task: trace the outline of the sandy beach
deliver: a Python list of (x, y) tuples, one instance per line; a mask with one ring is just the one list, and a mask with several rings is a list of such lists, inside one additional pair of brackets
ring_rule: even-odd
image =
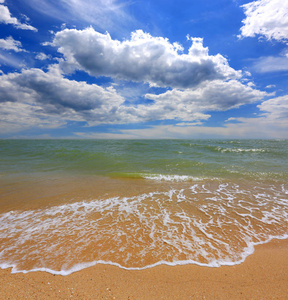
[[(178, 141), (147, 141), (143, 144), (136, 141), (113, 142), (52, 141), (26, 141), (6, 142), (2, 155), (2, 171), (0, 186), (0, 268), (0, 299), (203, 299), (288, 299), (288, 234), (287, 169), (286, 156), (287, 142), (258, 141), (198, 141), (194, 143)], [(8, 266), (14, 266), (14, 270), (34, 270), (33, 272), (12, 274)], [(157, 265), (164, 260), (175, 266)], [(191, 262), (186, 265), (176, 265), (181, 262)], [(111, 264), (92, 264), (105, 261)], [(258, 245), (252, 254), (254, 244)], [(228, 261), (232, 266), (224, 266)], [(264, 243), (274, 237), (272, 241)]]
[(166, 266), (161, 266), (139, 271), (129, 271), (107, 265), (97, 265), (72, 274), (67, 276), (55, 275), (43, 272), (39, 272), (11, 274), (11, 269), (0, 270), (0, 299), (288, 299), (288, 240), (275, 240), (267, 244), (256, 247), (254, 254), (248, 257), (245, 262), (239, 265), (216, 268), (201, 267), (193, 265), (177, 266), (172, 267)]

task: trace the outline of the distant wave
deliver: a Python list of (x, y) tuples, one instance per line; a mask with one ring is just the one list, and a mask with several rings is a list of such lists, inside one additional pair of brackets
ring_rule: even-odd
[(225, 153), (225, 152), (242, 153), (264, 153), (268, 151), (264, 149), (251, 149), (235, 148), (228, 148), (216, 147), (215, 149), (220, 152)]
[(173, 175), (155, 174), (143, 174), (143, 177), (146, 179), (161, 181), (172, 181), (176, 182), (187, 181), (198, 181), (206, 179), (203, 177), (198, 177), (183, 175)]
[[(224, 152), (237, 153), (264, 153), (269, 151), (267, 149), (259, 148), (232, 148), (231, 145), (238, 145), (241, 143), (238, 141), (231, 141), (229, 142), (225, 142), (219, 143), (223, 146), (218, 146), (212, 144), (198, 143), (191, 143), (185, 142), (187, 143), (181, 143), (181, 147), (186, 147), (192, 149), (198, 150), (202, 149), (205, 153), (205, 151), (219, 152), (226, 153)], [(223, 147), (226, 145), (227, 145), (227, 147)]]
[(112, 177), (120, 178), (139, 179), (143, 179), (159, 181), (183, 182), (186, 181), (200, 181), (206, 179), (213, 179), (213, 178), (194, 176), (185, 175), (167, 174), (160, 174), (140, 173), (133, 173), (117, 172), (116, 172), (108, 174)]

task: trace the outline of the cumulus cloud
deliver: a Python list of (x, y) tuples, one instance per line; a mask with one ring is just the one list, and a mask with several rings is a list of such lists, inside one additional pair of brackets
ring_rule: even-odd
[(196, 88), (183, 90), (175, 89), (159, 95), (147, 94), (146, 97), (150, 99), (155, 100), (156, 104), (154, 104), (164, 110), (169, 108), (167, 107), (178, 107), (177, 112), (182, 111), (183, 113), (180, 118), (183, 120), (189, 120), (189, 114), (194, 111), (200, 112), (211, 111), (223, 111), (238, 107), (242, 105), (249, 104), (260, 100), (267, 95), (266, 93), (245, 85), (235, 80), (231, 80), (227, 82), (218, 80), (210, 82), (205, 82)]
[(20, 73), (11, 73), (7, 75), (2, 75), (0, 85), (0, 102), (11, 102), (24, 101), (32, 103), (39, 103), (43, 104), (46, 110), (57, 111), (61, 111), (66, 108), (72, 109), (76, 111), (82, 111), (96, 109), (100, 108), (104, 105), (117, 106), (125, 100), (116, 93), (112, 87), (106, 89), (94, 84), (90, 85), (84, 82), (79, 82), (66, 79), (51, 71), (46, 73), (39, 69), (27, 69), (29, 70), (24, 70)]
[[(224, 82), (218, 80), (208, 83), (203, 83), (197, 88), (182, 90), (175, 89), (159, 95), (151, 94), (146, 94), (146, 97), (152, 100), (149, 104), (131, 104), (125, 105), (125, 99), (111, 86), (106, 88), (84, 82), (79, 82), (65, 78), (60, 74), (57, 65), (53, 65), (48, 72), (38, 69), (31, 69), (23, 70), (19, 73), (1, 74), (0, 89), (1, 116), (5, 115), (8, 124), (14, 122), (16, 127), (21, 129), (21, 125), (26, 120), (33, 124), (39, 123), (45, 126), (46, 122), (40, 120), (49, 120), (59, 116), (63, 122), (68, 120), (86, 122), (87, 126), (93, 126), (101, 124), (127, 124), (168, 119), (193, 124), (201, 124), (211, 116), (206, 111), (229, 109), (258, 100), (266, 94), (246, 86), (235, 80)], [(12, 107), (16, 107), (12, 117), (7, 116), (12, 112)], [(17, 113), (22, 121), (17, 123)], [(27, 117), (31, 113), (31, 120)], [(40, 121), (36, 118), (37, 112)], [(23, 108), (23, 112), (17, 111)]]
[(66, 79), (59, 74), (57, 68), (51, 67), (48, 72), (38, 69), (33, 69), (23, 70), (19, 73), (2, 74), (0, 77), (0, 108), (1, 132), (12, 132), (20, 131), (33, 126), (44, 128), (48, 128), (57, 127), (65, 125), (67, 121), (77, 121), (86, 122), (89, 127), (103, 123), (108, 124), (130, 123), (142, 121), (137, 115), (133, 115), (133, 110), (123, 104), (125, 99), (117, 93), (112, 86), (105, 88), (92, 84)]
[(284, 96), (278, 97), (265, 101), (259, 105), (258, 106), (258, 107), (261, 111), (265, 112), (265, 115), (272, 119), (282, 122), (283, 122), (283, 120), (288, 127), (288, 94)]
[[(38, 31), (36, 28), (30, 25), (23, 23), (22, 23), (16, 18), (11, 16), (10, 12), (7, 6), (1, 5), (0, 6), (0, 23), (9, 24), (10, 24), (19, 29), (27, 30)], [(4, 3), (4, 2), (5, 1), (1, 2)]]
[[(182, 126), (188, 122), (199, 125), (211, 117), (207, 112), (216, 111), (223, 111), (239, 107), (242, 105), (253, 103), (259, 101), (269, 94), (245, 85), (236, 80), (232, 80), (227, 82), (216, 80), (211, 82), (204, 82), (196, 88), (183, 90), (173, 89), (161, 94), (147, 94), (144, 96), (154, 102), (147, 105), (148, 104), (140, 104), (132, 106), (120, 106), (114, 114), (114, 121), (121, 123), (131, 123), (152, 121), (159, 120), (176, 120), (186, 122), (181, 125)], [(90, 126), (94, 123), (90, 121)]]
[(246, 4), (242, 6), (244, 10), (246, 17), (243, 21), (244, 25), (241, 29), (241, 37), (253, 37), (257, 35), (265, 36), (269, 40), (275, 40), (284, 42), (288, 40), (288, 2), (281, 0), (258, 0)]
[[(203, 39), (187, 37), (192, 43), (186, 54), (179, 43), (170, 43), (168, 39), (153, 36), (140, 30), (133, 32), (130, 39), (123, 41), (113, 40), (108, 33), (104, 34), (97, 32), (92, 28), (83, 30), (72, 30), (66, 29), (56, 33), (51, 45), (56, 46), (64, 58), (59, 60), (59, 64), (50, 65), (48, 72), (36, 68), (23, 70), (18, 73), (2, 74), (0, 82), (0, 105), (4, 108), (0, 114), (4, 114), (8, 124), (16, 123), (10, 128), (21, 128), (21, 124), (25, 121), (43, 126), (58, 116), (62, 119), (60, 123), (54, 122), (59, 126), (68, 121), (84, 121), (87, 127), (102, 124), (127, 124), (163, 120), (176, 120), (179, 124), (178, 128), (201, 126), (210, 116), (209, 112), (227, 110), (261, 100), (267, 94), (255, 89), (251, 83), (243, 84), (239, 80), (242, 76), (241, 71), (237, 71), (230, 67), (226, 59), (219, 54), (215, 55), (209, 55), (209, 48), (203, 46)], [(82, 70), (94, 76), (108, 76), (122, 81), (107, 87), (67, 79), (62, 75), (76, 70)], [(126, 85), (127, 81), (134, 81), (133, 86), (137, 85), (136, 99), (144, 95), (147, 101), (135, 101), (127, 98), (127, 93), (131, 94)], [(16, 107), (14, 115), (21, 109), (19, 123), (12, 115), (12, 106)], [(49, 58), (43, 53), (39, 53), (35, 58), (42, 59)], [(162, 94), (147, 93), (148, 89), (153, 92), (162, 90)], [(155, 89), (156, 85), (162, 89)]]
[[(139, 114), (134, 114), (135, 110), (137, 111), (141, 108), (134, 108), (123, 105), (125, 100), (122, 96), (118, 95), (112, 86), (104, 88), (94, 84), (89, 84), (66, 79), (59, 74), (57, 68), (51, 67), (49, 73), (39, 69), (33, 69), (23, 70), (19, 73), (2, 74), (0, 82), (0, 101), (2, 108), (1, 115), (6, 121), (11, 111), (11, 107), (15, 108), (13, 114), (9, 119), (15, 121), (14, 116), (20, 115), (22, 120), (30, 121), (28, 117), (23, 118), (23, 113), (17, 109), (25, 107), (25, 116), (32, 115), (31, 120), (35, 118), (36, 112), (47, 119), (57, 116), (64, 120), (86, 121), (90, 126), (102, 123), (131, 123), (146, 120), (148, 116), (142, 116)], [(33, 125), (33, 122), (28, 122)]]
[(22, 45), (20, 41), (18, 41), (14, 40), (11, 36), (5, 39), (0, 39), (0, 48), (4, 49), (5, 50), (12, 50), (16, 52), (18, 52), (25, 51), (21, 48), (22, 46)]
[(52, 45), (58, 48), (58, 51), (63, 54), (65, 61), (60, 64), (64, 71), (70, 72), (76, 69), (83, 70), (94, 76), (107, 76), (122, 80), (129, 80), (139, 82), (144, 82), (163, 87), (190, 88), (196, 86), (202, 82), (208, 80), (235, 78), (240, 78), (242, 74), (230, 67), (226, 59), (222, 55), (218, 54), (214, 56), (208, 54), (208, 48), (203, 48), (203, 40), (199, 38), (190, 38), (192, 44), (187, 54), (182, 53), (183, 49), (179, 44), (175, 43), (171, 44), (168, 39), (161, 37), (152, 37), (149, 33), (145, 33), (141, 30), (137, 30), (131, 34), (131, 39), (123, 41), (113, 40), (109, 34), (101, 34), (90, 27), (84, 30), (66, 29), (55, 34)]
[(141, 105), (130, 107), (124, 106), (120, 107), (117, 113), (118, 120), (122, 123), (133, 123), (146, 122), (160, 120), (168, 120), (197, 121), (203, 121), (209, 119), (210, 115), (195, 111), (185, 111), (185, 107), (178, 103), (160, 103), (162, 104), (146, 105)]
[(0, 103), (0, 134), (9, 134), (17, 132), (22, 131), (31, 127), (35, 127), (48, 129), (57, 128), (66, 125), (66, 120), (60, 119), (58, 115), (49, 115), (45, 113), (40, 105), (30, 105), (25, 103), (5, 102)]
[(66, 79), (57, 74), (53, 68), (47, 73), (39, 69), (24, 70), (20, 73), (3, 74), (0, 78), (0, 119), (2, 123), (2, 133), (6, 130), (8, 133), (10, 127), (10, 132), (23, 130), (30, 127), (36, 126), (42, 128), (47, 128), (63, 126), (69, 121), (93, 122), (93, 124), (106, 123), (114, 123), (114, 113), (120, 107), (124, 100), (121, 96), (117, 94), (113, 87), (103, 88), (94, 84), (90, 85), (84, 82), (78, 82)]

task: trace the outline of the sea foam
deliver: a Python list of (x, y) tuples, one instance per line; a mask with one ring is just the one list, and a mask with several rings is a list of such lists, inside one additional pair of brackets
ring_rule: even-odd
[(127, 269), (139, 270), (163, 264), (171, 265), (192, 264), (203, 266), (217, 267), (223, 265), (234, 265), (243, 262), (247, 256), (253, 253), (255, 245), (263, 244), (274, 238), (281, 239), (288, 238), (287, 231), (288, 213), (287, 186), (257, 185), (250, 186), (228, 182), (193, 182), (188, 188), (169, 187), (168, 191), (155, 191), (134, 196), (93, 199), (35, 210), (23, 211), (11, 211), (0, 215), (0, 267), (5, 268), (12, 267), (12, 272), (46, 271), (55, 274), (67, 275), (74, 272), (99, 263), (113, 265)]

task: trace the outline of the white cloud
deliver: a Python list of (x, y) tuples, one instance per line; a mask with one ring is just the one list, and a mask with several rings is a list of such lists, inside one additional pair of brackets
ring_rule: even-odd
[(265, 88), (267, 89), (276, 88), (276, 85), (267, 85)]
[[(179, 125), (176, 131), (171, 129), (174, 133), (185, 132), (196, 125), (200, 127), (203, 122), (211, 117), (206, 111), (224, 111), (261, 100), (267, 94), (253, 88), (249, 82), (245, 85), (238, 80), (242, 75), (241, 71), (236, 71), (229, 66), (227, 61), (222, 55), (209, 56), (208, 47), (203, 47), (203, 38), (189, 38), (192, 43), (187, 54), (183, 53), (184, 49), (177, 43), (171, 44), (168, 40), (161, 37), (154, 37), (140, 30), (132, 33), (131, 39), (120, 42), (111, 38), (109, 34), (102, 34), (90, 28), (81, 31), (66, 29), (55, 34), (52, 45), (58, 47), (58, 51), (63, 53), (65, 60), (61, 59), (58, 64), (51, 65), (48, 72), (38, 69), (29, 69), (23, 70), (19, 73), (2, 74), (0, 82), (0, 102), (8, 124), (13, 124), (10, 128), (20, 128), (27, 120), (27, 126), (44, 126), (57, 116), (63, 120), (59, 123), (55, 122), (56, 126), (61, 126), (69, 120), (86, 122), (87, 126), (93, 126), (101, 124), (127, 124), (163, 120), (177, 120)], [(83, 70), (94, 76), (110, 76), (114, 78), (138, 82), (130, 85), (137, 85), (136, 98), (143, 95), (151, 101), (146, 104), (129, 99), (126, 105), (124, 96), (130, 93), (128, 87), (119, 82), (106, 88), (84, 82), (79, 82), (65, 78), (62, 73), (63, 68), (69, 71), (78, 70)], [(174, 88), (158, 95), (146, 92), (150, 85), (144, 83), (164, 87)], [(36, 58), (45, 60), (48, 56), (43, 53), (39, 53)], [(16, 117), (20, 108), (24, 111), (19, 113), (19, 123)], [(13, 115), (11, 109), (14, 105), (15, 109)], [(37, 117), (36, 112), (42, 117)]]
[[(11, 16), (10, 12), (7, 6), (1, 5), (0, 6), (0, 23), (9, 24), (10, 24), (19, 29), (27, 30), (38, 31), (36, 28), (30, 25), (19, 22), (20, 21), (16, 18)], [(3, 1), (2, 3), (4, 3)]]
[(23, 62), (20, 57), (14, 55), (9, 52), (5, 51), (0, 51), (0, 65), (8, 65), (17, 68), (17, 69), (22, 68), (24, 67)]
[(103, 139), (162, 139), (186, 139), (225, 138), (229, 139), (254, 138), (272, 138), (287, 139), (288, 135), (287, 126), (279, 124), (275, 125), (266, 122), (266, 117), (258, 118), (243, 119), (243, 122), (239, 124), (227, 124), (222, 127), (189, 126), (162, 125), (158, 126), (150, 126), (149, 128), (139, 129), (130, 129), (120, 130), (116, 133), (93, 133), (75, 132), (74, 134), (82, 138)]
[(288, 69), (288, 58), (285, 53), (285, 55), (261, 57), (260, 58), (255, 60), (252, 66), (252, 67), (256, 72), (261, 73), (276, 72), (283, 71), (287, 71)]
[[(288, 118), (283, 119), (282, 117), (278, 119), (277, 113), (272, 112), (253, 118), (232, 118), (228, 121), (238, 121), (236, 124), (227, 122), (225, 126), (217, 127), (201, 126), (199, 123), (189, 124), (170, 125), (150, 126), (146, 128), (138, 129), (132, 129), (118, 130), (117, 133), (93, 133), (75, 132), (74, 134), (82, 138), (105, 139), (122, 139), (120, 138), (129, 139), (161, 139), (159, 138), (175, 139), (216, 138), (225, 138), (229, 139), (244, 138), (261, 138), (265, 139), (270, 138), (288, 139)], [(286, 114), (287, 112), (287, 106), (286, 108)]]
[(0, 22), (3, 23), (8, 24), (12, 24), (16, 25), (18, 22), (18, 20), (16, 18), (12, 17), (8, 8), (9, 7), (3, 6), (5, 5), (0, 5)]
[[(39, 69), (24, 70), (20, 73), (13, 73), (6, 75), (1, 75), (0, 80), (0, 101), (1, 105), (0, 118), (6, 121), (8, 125), (5, 128), (10, 124), (16, 124), (10, 128), (20, 128), (27, 121), (27, 127), (40, 123), (44, 125), (49, 123), (51, 119), (58, 119), (63, 121), (55, 122), (55, 124), (62, 124), (69, 120), (72, 121), (92, 121), (96, 123), (105, 123), (113, 122), (113, 116), (115, 111), (120, 107), (124, 100), (112, 87), (103, 88), (94, 84), (90, 85), (84, 82), (78, 82), (66, 79), (60, 76), (52, 69), (46, 73)], [(19, 123), (17, 120), (19, 114)], [(25, 116), (22, 115), (25, 111)]]
[[(78, 82), (73, 80), (69, 80), (62, 77), (55, 73), (53, 69), (46, 73), (39, 69), (27, 69), (29, 70), (24, 70), (20, 73), (13, 73), (1, 76), (0, 88), (1, 102), (8, 101), (16, 102), (19, 99), (33, 103), (41, 103), (53, 110), (61, 110), (65, 108), (70, 108), (76, 111), (81, 111), (95, 109), (102, 107), (104, 105), (116, 106), (121, 104), (124, 100), (122, 97), (117, 95), (115, 90), (111, 87), (106, 89), (94, 84), (90, 85), (84, 82)], [(12, 92), (11, 87), (13, 87)]]
[(243, 21), (244, 25), (241, 29), (241, 37), (253, 37), (256, 35), (260, 35), (265, 37), (269, 40), (275, 40), (284, 42), (288, 40), (288, 1), (284, 0), (258, 0), (246, 4), (242, 6), (244, 10), (246, 17)]
[[(226, 81), (216, 80), (210, 82), (206, 81), (193, 88), (184, 90), (174, 89), (158, 95), (154, 94), (146, 94), (146, 98), (152, 100), (148, 105), (130, 102), (129, 106), (124, 104), (126, 99), (122, 96), (127, 92), (120, 89), (121, 96), (117, 91), (117, 85), (104, 88), (94, 84), (89, 84), (66, 79), (61, 75), (58, 65), (51, 65), (48, 72), (38, 69), (29, 69), (23, 70), (19, 73), (2, 74), (0, 82), (0, 102), (4, 108), (6, 102), (9, 108), (15, 104), (14, 116), (17, 116), (17, 109), (19, 103), (25, 105), (25, 111), (32, 114), (31, 120), (35, 118), (36, 107), (39, 115), (46, 116), (41, 119), (48, 120), (57, 116), (64, 122), (70, 120), (87, 122), (87, 126), (93, 126), (101, 124), (127, 124), (160, 120), (176, 120), (180, 123), (185, 122), (180, 126), (199, 125), (211, 116), (206, 111), (218, 111), (231, 109), (260, 100), (268, 94), (258, 91), (235, 80)], [(22, 121), (30, 119), (21, 117)], [(137, 93), (141, 93), (141, 88)], [(31, 106), (30, 111), (27, 106)]]
[(285, 122), (286, 125), (288, 125), (288, 94), (284, 96), (278, 97), (265, 101), (259, 105), (258, 104), (258, 108), (262, 111), (265, 112), (265, 115), (270, 117), (268, 118), (272, 119), (277, 120), (281, 122)]
[(39, 53), (34, 57), (38, 60), (44, 60), (51, 59), (51, 55), (46, 55), (45, 53), (41, 52)]
[[(139, 138), (137, 137), (136, 137), (132, 134), (129, 133), (129, 131), (126, 135), (122, 130), (120, 133), (110, 133), (88, 132), (90, 133), (82, 132), (74, 132), (73, 134), (78, 137), (76, 138), (91, 139), (128, 139)], [(141, 138), (145, 139), (145, 137), (139, 137)]]
[(261, 103), (258, 107), (262, 113), (258, 117), (252, 118), (230, 118), (231, 121), (236, 121), (241, 122), (236, 124), (229, 124), (226, 128), (235, 129), (235, 133), (237, 131), (243, 135), (241, 136), (264, 138), (288, 138), (288, 95), (274, 98), (268, 100)]
[[(235, 80), (231, 80), (227, 82), (218, 80), (210, 82), (205, 82), (194, 89), (179, 90), (175, 89), (159, 95), (147, 94), (146, 97), (156, 101), (155, 106), (158, 106), (160, 111), (164, 111), (171, 107), (171, 112), (175, 107), (178, 114), (180, 119), (189, 121), (189, 116), (191, 112), (219, 111), (223, 111), (238, 107), (242, 105), (249, 104), (260, 100), (267, 95), (266, 93), (245, 85)], [(183, 114), (179, 114), (180, 110)]]
[(48, 115), (44, 113), (42, 107), (39, 105), (31, 105), (23, 103), (7, 102), (3, 103), (0, 103), (0, 134), (9, 134), (17, 132), (22, 131), (31, 127), (42, 128), (57, 128), (65, 125), (66, 121), (62, 119), (57, 115)]
[[(240, 37), (254, 37), (257, 35), (264, 37), (269, 40), (275, 40), (279, 42), (288, 42), (288, 1), (278, 0), (258, 0), (246, 4), (242, 6), (247, 17), (243, 21), (244, 25), (241, 29), (241, 33)], [(261, 57), (255, 60), (252, 67), (257, 73), (279, 72), (288, 70), (288, 59), (287, 48), (284, 52), (277, 56), (271, 56)]]
[[(85, 20), (91, 24), (95, 24), (105, 26), (105, 28), (111, 27), (111, 23), (113, 23), (114, 19), (119, 20), (125, 18), (127, 23), (131, 17), (125, 13), (125, 7), (132, 3), (129, 1), (107, 0), (87, 0), (83, 2), (82, 0), (62, 0), (62, 2), (66, 4), (69, 10), (73, 14), (77, 14), (83, 20)], [(111, 18), (107, 18), (108, 15)]]
[(129, 80), (141, 82), (147, 82), (153, 85), (162, 86), (168, 86), (182, 88), (187, 88), (196, 86), (202, 82), (208, 80), (235, 78), (241, 78), (241, 71), (236, 71), (230, 67), (226, 59), (220, 54), (213, 56), (208, 55), (208, 48), (203, 48), (202, 39), (196, 38), (191, 38), (192, 44), (189, 50), (188, 54), (180, 53), (182, 49), (180, 45), (176, 43), (172, 44), (167, 39), (160, 37), (152, 37), (149, 33), (145, 33), (141, 30), (131, 33), (131, 39), (121, 42), (117, 40), (113, 40), (109, 34), (101, 34), (90, 27), (84, 30), (66, 29), (55, 34), (52, 45), (58, 47), (58, 51), (64, 55), (65, 61), (60, 64), (65, 72), (71, 72), (76, 69), (83, 70), (94, 76), (107, 76), (123, 80)]
[(116, 27), (117, 32), (127, 32), (128, 28), (131, 24), (136, 25), (137, 21), (130, 14), (126, 12), (126, 8), (133, 3), (133, 1), (113, 0), (58, 0), (57, 2), (49, 0), (22, 0), (29, 6), (42, 14), (47, 15), (64, 23), (71, 24), (85, 24), (86, 26), (91, 25), (98, 26), (96, 27), (104, 31), (107, 30), (113, 31)]
[(25, 51), (21, 48), (22, 46), (22, 45), (20, 41), (18, 41), (14, 40), (11, 36), (5, 39), (0, 39), (0, 48), (4, 49), (5, 50), (12, 50), (16, 52), (18, 52)]
[(182, 138), (186, 139), (197, 138), (273, 138), (288, 139), (288, 95), (285, 96), (279, 97), (262, 102), (258, 107), (262, 113), (254, 118), (234, 117), (227, 120), (225, 126), (219, 127), (202, 126), (200, 122), (188, 123), (181, 123), (174, 125), (169, 125), (151, 126), (139, 129), (130, 129), (120, 130), (116, 133), (91, 133), (75, 132), (75, 135), (84, 138), (126, 138), (130, 139), (137, 138), (141, 139), (158, 138)]
[[(114, 118), (115, 122), (124, 123), (143, 122), (159, 120), (175, 120), (187, 122), (199, 125), (202, 121), (206, 121), (211, 116), (205, 112), (210, 111), (223, 111), (239, 107), (239, 106), (252, 103), (259, 101), (269, 94), (244, 85), (238, 81), (232, 80), (227, 82), (217, 80), (210, 82), (204, 82), (196, 88), (183, 90), (175, 89), (158, 95), (154, 94), (146, 94), (145, 97), (155, 102), (148, 105), (141, 104), (134, 106), (121, 106), (115, 113)], [(94, 125), (91, 121), (89, 125)]]

